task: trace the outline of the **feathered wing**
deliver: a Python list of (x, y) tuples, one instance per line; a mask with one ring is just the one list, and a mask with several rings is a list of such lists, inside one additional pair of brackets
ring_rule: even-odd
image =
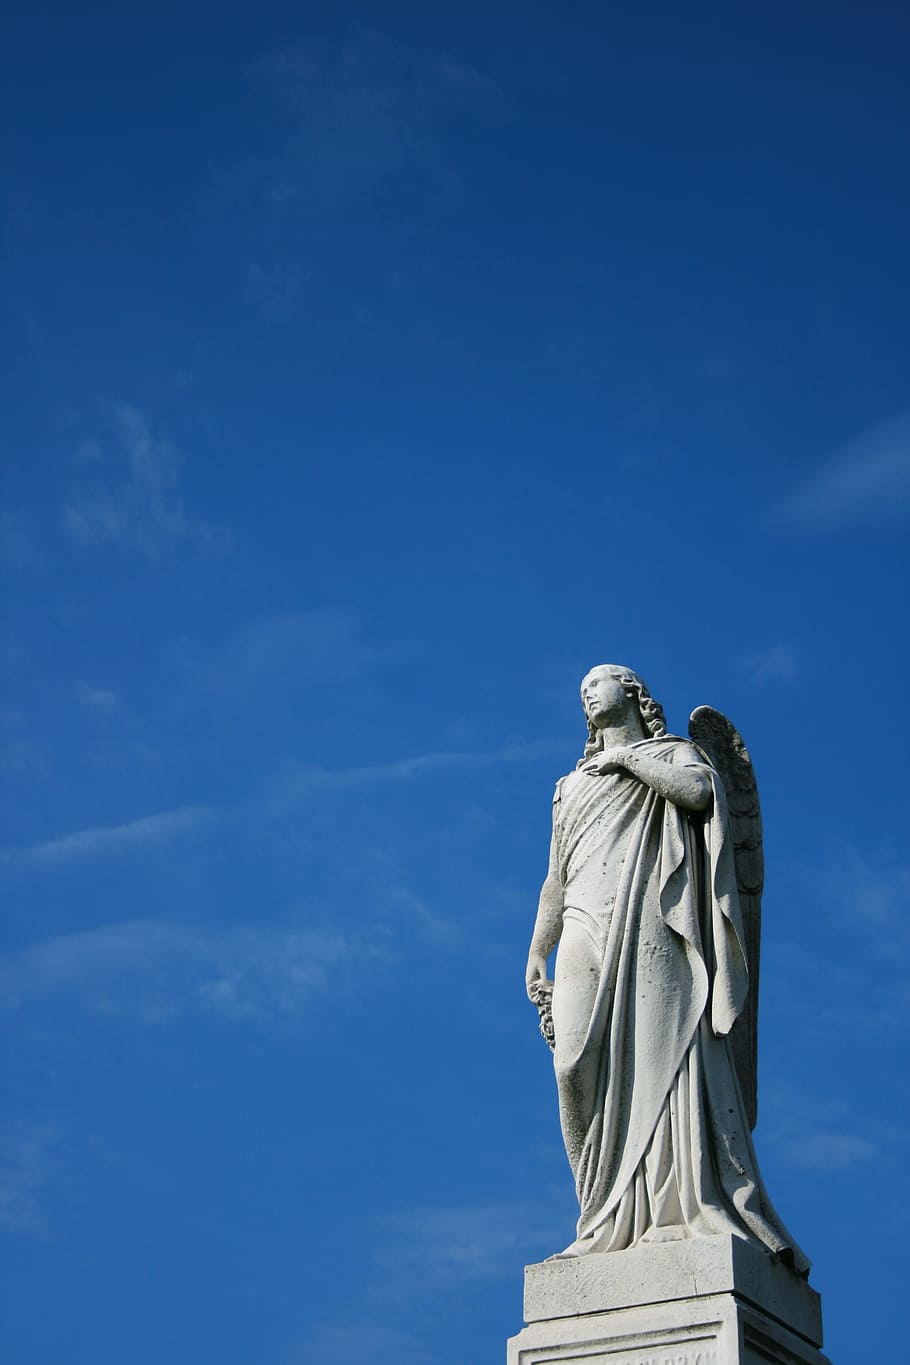
[(757, 1120), (757, 1032), (761, 905), (764, 872), (761, 819), (758, 790), (750, 755), (738, 731), (722, 713), (708, 706), (700, 706), (690, 715), (689, 736), (710, 758), (721, 778), (727, 797), (734, 848), (736, 877), (744, 926), (746, 958), (749, 972), (749, 990), (743, 1009), (730, 1034), (735, 1068), (743, 1094), (750, 1127), (754, 1128)]

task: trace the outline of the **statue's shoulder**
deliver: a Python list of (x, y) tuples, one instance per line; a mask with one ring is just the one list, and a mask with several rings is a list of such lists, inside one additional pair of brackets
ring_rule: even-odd
[(705, 752), (695, 744), (690, 738), (669, 734), (641, 742), (651, 755), (679, 765), (713, 766)]
[(578, 770), (574, 770), (559, 779), (556, 783), (553, 798), (553, 803), (555, 804), (561, 801), (568, 791), (580, 781), (583, 780), (583, 776)]

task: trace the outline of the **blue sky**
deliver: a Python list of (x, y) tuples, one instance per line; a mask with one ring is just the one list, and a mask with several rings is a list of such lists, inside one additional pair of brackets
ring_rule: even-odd
[(705, 701), (729, 713), (750, 745), (762, 789), (767, 857), (758, 1152), (775, 1204), (812, 1259), (834, 1365), (891, 1353), (903, 1287), (908, 1156), (907, 1021), (906, 536), (909, 514), (907, 19), (897, 4), (628, 5), (204, 4), (153, 7), (32, 5), (14, 17), (5, 50), (4, 479), (0, 548), (7, 587), (2, 652), (5, 1096), (0, 1162), (6, 1332), (10, 1364), (185, 1365), (209, 1357), (230, 1365), (449, 1365), (498, 1359), (521, 1322), (522, 1267), (570, 1241), (575, 1212), (548, 1055), (523, 992), (524, 961), (546, 859), (552, 781), (573, 766), (585, 738), (576, 685), (595, 661), (625, 662), (642, 672), (678, 732)]

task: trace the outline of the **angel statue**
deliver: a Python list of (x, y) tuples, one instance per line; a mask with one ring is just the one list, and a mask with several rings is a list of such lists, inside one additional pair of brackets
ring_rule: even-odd
[[(756, 1036), (758, 945), (762, 874), (761, 827), (757, 790), (749, 754), (735, 728), (709, 706), (692, 712), (688, 740), (667, 734), (663, 710), (632, 669), (603, 664), (589, 671), (580, 686), (589, 737), (576, 769), (556, 784), (551, 851), (530, 948), (526, 984), (553, 1050), (562, 1130), (580, 1207), (576, 1239), (562, 1255), (621, 1250), (642, 1244), (726, 1233), (757, 1242), (806, 1275), (810, 1264), (776, 1216), (760, 1177), (750, 1133), (756, 1119)], [(554, 982), (547, 981), (547, 958), (558, 945)]]

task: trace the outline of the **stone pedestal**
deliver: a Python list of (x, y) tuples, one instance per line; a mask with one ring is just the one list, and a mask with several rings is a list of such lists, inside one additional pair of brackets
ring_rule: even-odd
[(508, 1365), (697, 1365), (831, 1365), (819, 1349), (822, 1343), (820, 1298), (805, 1281), (778, 1260), (745, 1240), (722, 1236), (649, 1245), (622, 1252), (591, 1254), (526, 1267), (524, 1316), (528, 1326), (508, 1342)]

